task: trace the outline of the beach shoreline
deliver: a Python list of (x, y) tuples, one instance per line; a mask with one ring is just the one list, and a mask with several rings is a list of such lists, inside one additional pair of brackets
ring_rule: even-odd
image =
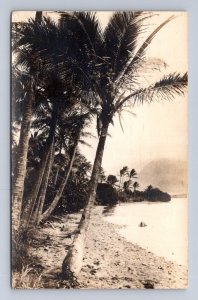
[[(151, 252), (144, 249), (139, 246), (128, 241), (117, 232), (121, 226), (107, 222), (102, 215), (103, 207), (97, 205), (93, 211), (91, 217), (87, 237), (82, 269), (77, 279), (78, 284), (75, 288), (90, 289), (143, 289), (147, 288), (156, 289), (182, 289), (187, 288), (187, 271), (185, 267), (177, 264), (162, 257), (157, 256)], [(32, 288), (69, 288), (59, 281), (59, 279), (63, 260), (70, 246), (75, 235), (75, 229), (77, 228), (81, 214), (77, 213), (56, 218), (52, 218), (45, 224), (40, 229), (29, 249), (29, 254), (35, 261), (39, 261), (39, 265), (42, 269), (41, 278), (39, 286), (35, 286)], [(14, 287), (20, 288), (19, 285)]]

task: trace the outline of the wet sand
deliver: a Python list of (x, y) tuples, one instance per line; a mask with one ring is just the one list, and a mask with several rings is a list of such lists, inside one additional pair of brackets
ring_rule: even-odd
[[(185, 267), (170, 261), (165, 260), (165, 258), (157, 256), (135, 244), (128, 242), (118, 234), (117, 230), (120, 226), (106, 222), (102, 216), (102, 207), (96, 206), (91, 217), (87, 238), (82, 270), (78, 278), (78, 284), (77, 288), (92, 289), (100, 288), (105, 289), (125, 289), (129, 288), (138, 289), (151, 288), (160, 289), (177, 288), (182, 289), (187, 287), (187, 272)], [(39, 230), (39, 234), (36, 236), (30, 249), (31, 256), (36, 258), (35, 260), (39, 261), (39, 265), (42, 269), (42, 274), (41, 279), (43, 288), (67, 288), (58, 280), (61, 269), (62, 262), (68, 249), (73, 239), (81, 214), (77, 214), (70, 214), (65, 217), (53, 218)]]

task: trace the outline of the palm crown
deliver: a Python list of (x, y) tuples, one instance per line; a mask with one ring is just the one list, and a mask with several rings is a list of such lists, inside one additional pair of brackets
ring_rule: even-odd
[[(139, 68), (148, 68), (146, 61), (146, 51), (155, 36), (167, 23), (171, 21), (174, 17), (170, 17), (155, 29), (139, 47), (138, 43), (139, 38), (143, 30), (145, 30), (144, 20), (153, 16), (141, 12), (118, 12), (113, 14), (108, 24), (104, 30), (101, 29), (95, 13), (75, 13), (71, 18), (74, 25), (77, 19), (78, 31), (77, 40), (80, 46), (83, 42), (86, 52), (90, 60), (90, 71), (94, 65), (95, 71), (87, 74), (92, 85), (92, 89), (98, 97), (98, 101), (100, 106), (100, 112), (99, 117), (102, 124), (107, 118), (111, 122), (115, 113), (120, 113), (123, 108), (129, 100), (133, 105), (137, 102), (152, 101), (159, 98), (164, 99), (171, 99), (177, 94), (182, 94), (187, 84), (187, 74), (180, 75), (176, 73), (164, 76), (158, 81), (143, 88), (140, 79)], [(62, 14), (62, 19), (65, 20), (67, 15)]]

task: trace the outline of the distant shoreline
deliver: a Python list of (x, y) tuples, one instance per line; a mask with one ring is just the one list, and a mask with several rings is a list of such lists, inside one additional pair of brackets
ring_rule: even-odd
[(186, 198), (189, 196), (186, 194), (175, 194), (171, 195), (171, 198)]

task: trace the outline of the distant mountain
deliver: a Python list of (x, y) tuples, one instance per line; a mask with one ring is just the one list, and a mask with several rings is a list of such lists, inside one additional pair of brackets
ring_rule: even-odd
[(158, 160), (154, 160), (147, 164), (140, 172), (138, 178), (141, 188), (145, 188), (149, 185), (160, 188), (163, 191), (173, 194), (187, 194), (187, 163), (184, 161), (164, 159), (160, 159)]

